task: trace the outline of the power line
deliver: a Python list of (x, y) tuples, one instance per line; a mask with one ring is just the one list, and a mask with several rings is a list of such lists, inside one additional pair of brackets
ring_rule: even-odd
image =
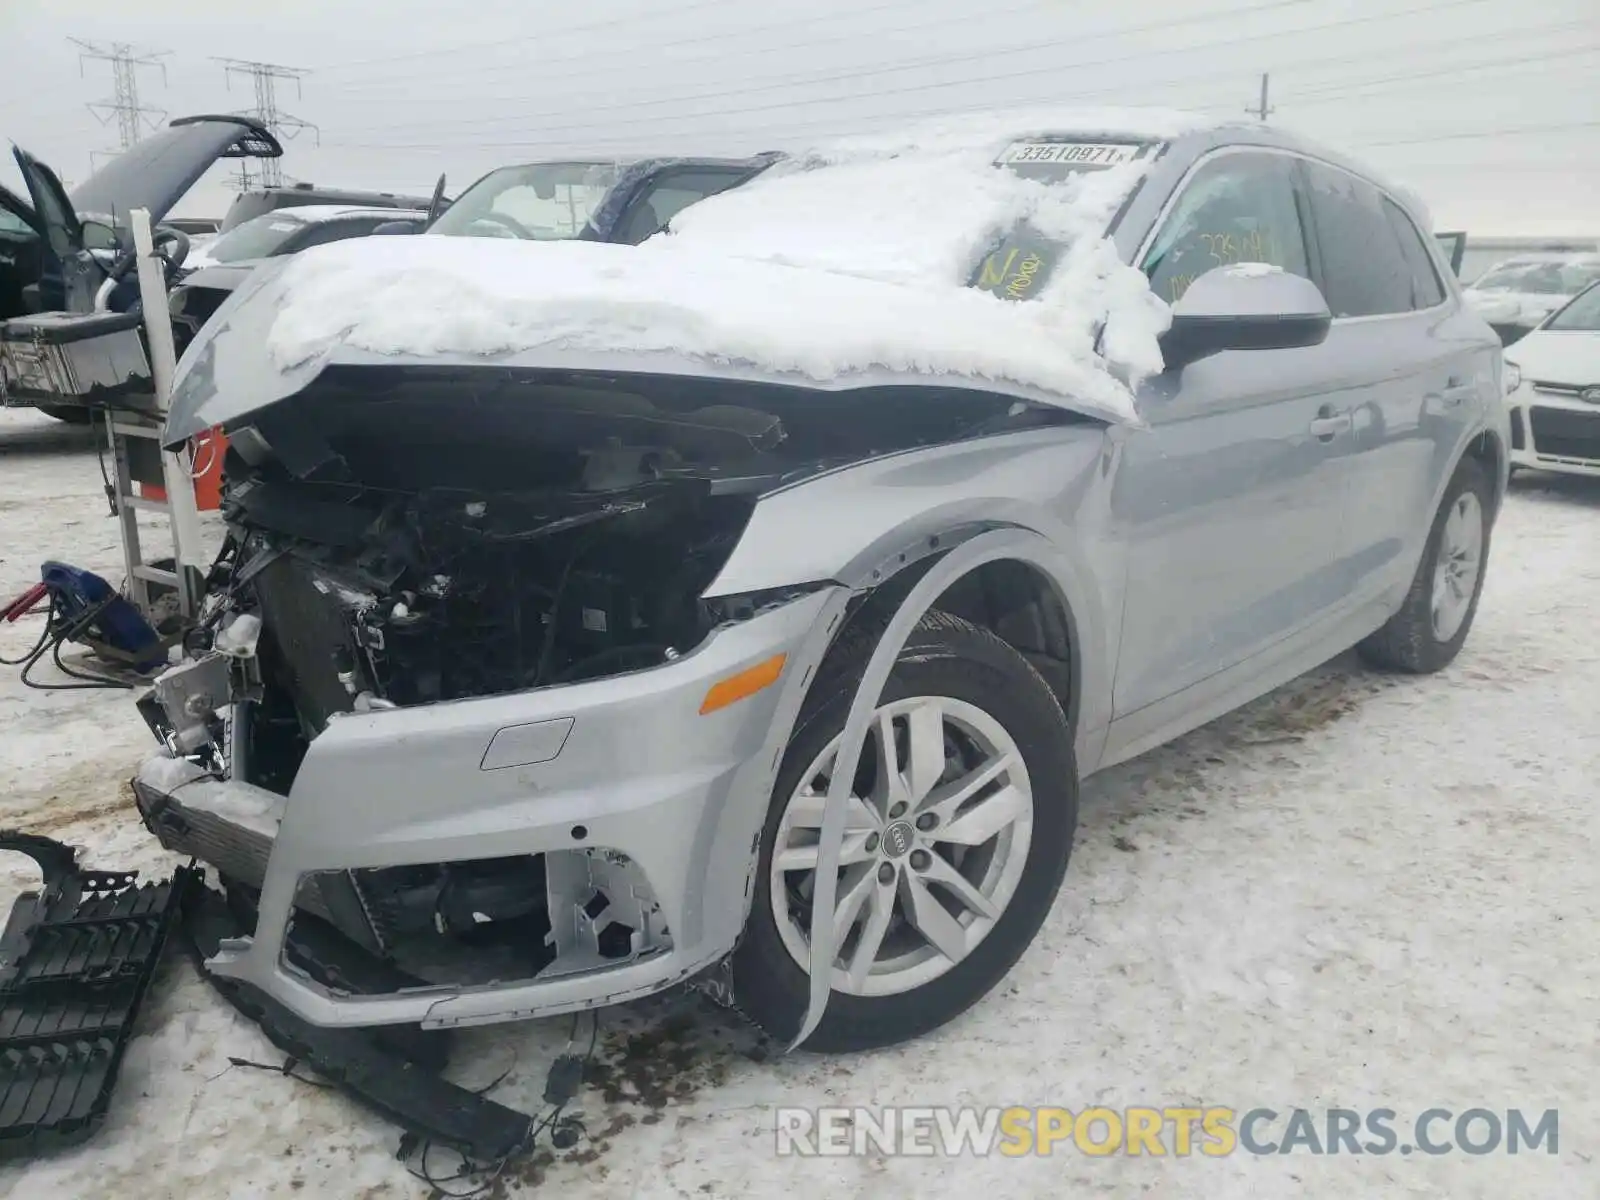
[[(279, 80), (294, 81), (297, 95), (301, 94), (300, 82), (309, 71), (276, 64), (236, 59), (217, 59), (224, 67), (226, 80), (230, 81), (235, 74), (247, 75), (254, 86), (255, 106), (250, 114), (281, 139), (295, 136), (307, 129), (318, 131), (314, 124), (282, 111), (277, 106), (276, 85)], [(281, 186), (283, 182), (281, 160), (274, 158), (260, 159), (260, 182), (267, 187)], [(239, 191), (249, 190), (253, 183), (248, 158), (240, 161), (238, 184)]]
[[(1376, 50), (1358, 55), (1344, 54), (1277, 64), (1281, 71), (1321, 70), (1334, 66), (1398, 56), (1413, 59), (1420, 53), (1431, 54), (1460, 45), (1478, 46), (1487, 41), (1497, 44), (1534, 37), (1542, 37), (1574, 29), (1593, 30), (1593, 21), (1579, 20), (1507, 30), (1490, 30), (1463, 37), (1439, 39), (1397, 50)], [(663, 96), (646, 88), (622, 95), (640, 96), (639, 100), (597, 105), (587, 102), (586, 95), (567, 96), (577, 107), (553, 109), (542, 106), (534, 113), (513, 113), (486, 119), (450, 119), (439, 121), (407, 122), (408, 129), (429, 129), (464, 126), (480, 129), (508, 122), (522, 124), (535, 115), (542, 123), (556, 117), (642, 107), (657, 108), (661, 105), (702, 98), (749, 94), (755, 88), (730, 91), (723, 89)], [(767, 90), (793, 80), (796, 85), (837, 81), (838, 75), (819, 76), (809, 70), (776, 76), (768, 74), (740, 77), (728, 82), (738, 84), (750, 79), (760, 81), (759, 87)], [(1230, 70), (1168, 81), (1173, 84), (1237, 79), (1238, 71)], [(1125, 88), (1073, 93), (1053, 93), (1050, 100), (1087, 96), (1121, 94)], [(529, 100), (530, 95), (487, 95), (478, 102), (488, 104)], [(901, 63), (884, 70), (939, 64), (950, 60), (946, 57)], [(1145, 26), (1106, 31), (1105, 37), (1144, 31)], [(992, 57), (1017, 51), (1016, 47), (996, 48), (979, 57)], [(612, 101), (619, 99), (615, 88), (597, 94)], [(364, 132), (374, 127), (344, 127), (345, 134)], [(1099, 64), (1063, 64), (1064, 71)], [(958, 62), (972, 59), (972, 54), (956, 55)], [(843, 78), (859, 77), (861, 71), (850, 71)], [(1024, 49), (1039, 49), (1038, 43), (1028, 43)], [(393, 129), (393, 121), (376, 128)], [(541, 71), (540, 83), (551, 78)], [(1229, 10), (1229, 17), (1245, 10)], [(994, 16), (1003, 15), (1003, 11), (988, 14)]]
[(1416, 138), (1364, 143), (1366, 149), (1427, 144), (1444, 141), (1465, 140), (1542, 133), (1575, 131), (1581, 129), (1600, 128), (1600, 120), (1592, 120), (1539, 125), (1472, 130), (1449, 133), (1438, 133)]
[[(1293, 30), (1184, 47), (1119, 55), (1092, 61), (1059, 62), (1038, 68), (1011, 69), (998, 76), (987, 75), (885, 88), (872, 93), (872, 98), (946, 88), (953, 85), (993, 82), (1037, 75), (1055, 76), (1071, 70), (1146, 60), (1159, 57), (1236, 46), (1242, 43), (1359, 25), (1409, 15), (1429, 13), (1492, 2), (1488, 0), (1439, 0), (1433, 3), (1381, 15), (1356, 17)], [(628, 124), (634, 126), (725, 114), (716, 110), (687, 113), (650, 113), (629, 119)], [(836, 123), (837, 117), (821, 118), (743, 131), (749, 133), (777, 133)], [(907, 119), (970, 111), (971, 103), (886, 115), (884, 119)], [(553, 134), (579, 132), (592, 128), (612, 128), (616, 120), (541, 126), (543, 132)], [(461, 142), (445, 143), (369, 143), (368, 148), (409, 149), (460, 149)], [(512, 149), (545, 147), (561, 143), (547, 137), (540, 141), (475, 142), (474, 146)], [(739, 115), (796, 107), (795, 100), (755, 105), (738, 104)], [(636, 142), (637, 136), (584, 139), (585, 143), (593, 146)], [(861, 96), (834, 96), (799, 102), (809, 106), (860, 100)], [(1096, 93), (1054, 94), (1046, 102), (1114, 94), (1121, 89)], [(748, 92), (721, 92), (704, 96), (741, 101)], [(850, 78), (874, 74), (869, 70), (836, 77)], [(965, 58), (989, 58), (995, 52), (990, 52)], [(1343, 61), (1359, 61), (1359, 56), (1348, 56)]]
[[(863, 32), (857, 30), (816, 38), (793, 38), (769, 39), (769, 44), (737, 52), (743, 60), (841, 42), (860, 42), (864, 36), (924, 31), (942, 25), (970, 23), (974, 18), (971, 12), (919, 20), (915, 26)], [(669, 49), (709, 44), (755, 34), (768, 34), (817, 25), (815, 14), (799, 19), (717, 33), (650, 42), (647, 47), (634, 46), (628, 49), (648, 49), (653, 55)], [(597, 59), (612, 60), (616, 51), (610, 48), (604, 52), (566, 55), (537, 63), (537, 76), (541, 83), (593, 73), (587, 65)], [(420, 73), (410, 72), (392, 79), (357, 80), (355, 86), (345, 85), (346, 92), (384, 88), (413, 86), (418, 81), (439, 78), (459, 78), (463, 68), (448, 68), (443, 71)], [(851, 10), (852, 17), (922, 6), (922, 0), (892, 0)], [(525, 76), (534, 70), (534, 63), (475, 66), (471, 73), (476, 78), (513, 70)], [(1041, 8), (1041, 0), (1029, 0), (1025, 2), (984, 12), (985, 21)], [(675, 60), (681, 64), (716, 59), (727, 52), (719, 51), (713, 54)], [(551, 64), (573, 64), (573, 70), (551, 71)]]
[[(640, 99), (587, 105), (571, 110), (588, 115), (644, 107), (657, 108), (664, 103), (746, 96), (804, 86), (854, 80), (878, 75), (986, 60), (1027, 52), (1052, 51), (1056, 48), (1035, 40), (975, 52), (969, 51), (905, 60), (880, 66), (822, 73), (806, 71), (756, 77), (763, 81), (754, 86), (731, 91), (725, 87), (664, 97), (635, 90)], [(1223, 7), (1184, 17), (1088, 32), (1074, 37), (1074, 46), (1096, 41), (1109, 40), (1185, 25), (1202, 24), (1317, 2), (1313, 0), (1271, 0), (1261, 4)], [(1059, 63), (1050, 70), (1065, 71), (1096, 63)], [(481, 127), (485, 122), (467, 119), (451, 121), (447, 124)], [(519, 115), (509, 115), (495, 120), (523, 120)], [(428, 122), (431, 129), (447, 122)], [(1474, 3), (1486, 0), (1455, 0)]]
[[(140, 140), (146, 128), (155, 129), (167, 114), (162, 110), (142, 105), (139, 91), (139, 68), (150, 66), (160, 67), (165, 84), (166, 74), (164, 59), (169, 51), (143, 52), (125, 43), (99, 43), (76, 38), (69, 38), (80, 50), (80, 73), (86, 61), (105, 61), (112, 65), (113, 94), (110, 98), (89, 103), (86, 107), (104, 125), (116, 121), (120, 150), (126, 151)], [(112, 151), (91, 151), (91, 167), (97, 154), (108, 154)]]
[(1295, 92), (1289, 101), (1294, 108), (1361, 98), (1367, 93), (1352, 94), (1350, 89), (1393, 84), (1409, 85), (1418, 81), (1429, 87), (1439, 78), (1491, 69), (1502, 70), (1518, 67), (1546, 67), (1554, 60), (1600, 53), (1600, 43), (1550, 51), (1535, 58), (1521, 54), (1424, 72), (1408, 72), (1404, 74), (1360, 80), (1339, 81), (1304, 92)]
[[(339, 71), (362, 66), (406, 62), (438, 57), (482, 49), (497, 49), (505, 46), (546, 40), (576, 33), (627, 25), (637, 25), (650, 14), (604, 20), (556, 29), (547, 29), (535, 34), (517, 38), (500, 38), (396, 55), (344, 61), (323, 66), (321, 71)], [(676, 20), (684, 14), (701, 9), (719, 7), (730, 0), (694, 0), (690, 3), (677, 5), (668, 13), (661, 14)], [(879, 7), (904, 7), (907, 0), (898, 0), (893, 4)]]

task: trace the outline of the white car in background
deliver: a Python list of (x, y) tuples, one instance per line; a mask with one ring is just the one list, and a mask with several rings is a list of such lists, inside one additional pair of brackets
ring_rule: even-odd
[(1465, 301), (1496, 330), (1507, 347), (1522, 338), (1573, 297), (1600, 278), (1600, 253), (1584, 253), (1524, 255), (1498, 262), (1463, 291)]
[(1508, 458), (1513, 468), (1524, 467), (1600, 477), (1600, 282), (1595, 282), (1560, 309), (1506, 354), (1506, 378), (1511, 421), (1511, 450)]

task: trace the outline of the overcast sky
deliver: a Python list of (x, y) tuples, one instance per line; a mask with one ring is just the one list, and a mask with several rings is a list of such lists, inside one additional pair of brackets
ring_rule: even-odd
[[(110, 63), (82, 60), (71, 38), (128, 43), (165, 57), (138, 72), (141, 103), (171, 115), (251, 109), (256, 99), (249, 79), (227, 74), (219, 58), (260, 60), (307, 72), (276, 87), (279, 109), (314, 125), (286, 143), (285, 174), (319, 183), (426, 192), (444, 171), (452, 194), (496, 164), (553, 156), (607, 157), (652, 152), (741, 153), (794, 146), (898, 118), (954, 109), (1042, 103), (1171, 105), (1236, 114), (1255, 101), (1261, 71), (1271, 72), (1272, 118), (1363, 158), (1422, 194), (1442, 227), (1497, 234), (1600, 233), (1600, 0), (1153, 0), (1110, 5), (1069, 0), (426, 0), (150, 0), (114, 6), (106, 0), (0, 0), (0, 134), (50, 161), (69, 182), (91, 171), (91, 151), (116, 147), (117, 132), (85, 107), (113, 94)], [(232, 195), (221, 168), (194, 189), (179, 214), (220, 216)], [(3, 164), (0, 180), (15, 189), (15, 170)]]

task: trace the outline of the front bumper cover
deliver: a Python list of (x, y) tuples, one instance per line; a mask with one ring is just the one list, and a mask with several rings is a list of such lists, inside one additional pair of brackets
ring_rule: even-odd
[[(225, 940), (207, 965), (216, 975), (249, 983), (315, 1026), (357, 1026), (406, 1023), (443, 1027), (558, 1015), (637, 998), (689, 979), (731, 951), (746, 920), (759, 836), (774, 776), (807, 684), (845, 613), (847, 589), (825, 586), (721, 628), (684, 658), (646, 672), (518, 694), (342, 716), (313, 741), (285, 801), (244, 782), (218, 779), (190, 763), (159, 755), (146, 762), (133, 782), (146, 823), (162, 838), (162, 815), (214, 820), (265, 857), (255, 936)], [(622, 857), (647, 881), (669, 941), (623, 963), (557, 961), (532, 978), (474, 986), (426, 986), (378, 995), (345, 993), (312, 979), (285, 959), (285, 932), (310, 874), (538, 854), (552, 861), (577, 852)], [(711, 684), (780, 654), (787, 656), (777, 684), (704, 716), (699, 711)]]

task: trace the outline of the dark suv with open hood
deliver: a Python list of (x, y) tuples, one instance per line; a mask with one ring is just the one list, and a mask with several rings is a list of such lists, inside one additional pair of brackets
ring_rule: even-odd
[[(31, 319), (34, 314), (57, 312), (131, 311), (137, 309), (137, 291), (131, 280), (117, 286), (132, 264), (131, 210), (147, 209), (168, 266), (176, 272), (188, 251), (188, 237), (179, 230), (160, 222), (213, 164), (224, 158), (276, 158), (283, 148), (269, 130), (251, 118), (233, 115), (201, 115), (181, 118), (122, 153), (69, 192), (49, 166), (19, 147), (13, 151), (30, 197), (27, 201), (0, 187), (0, 323)], [(3, 403), (37, 405), (59, 416), (81, 411), (65, 395), (66, 408), (10, 392)]]

